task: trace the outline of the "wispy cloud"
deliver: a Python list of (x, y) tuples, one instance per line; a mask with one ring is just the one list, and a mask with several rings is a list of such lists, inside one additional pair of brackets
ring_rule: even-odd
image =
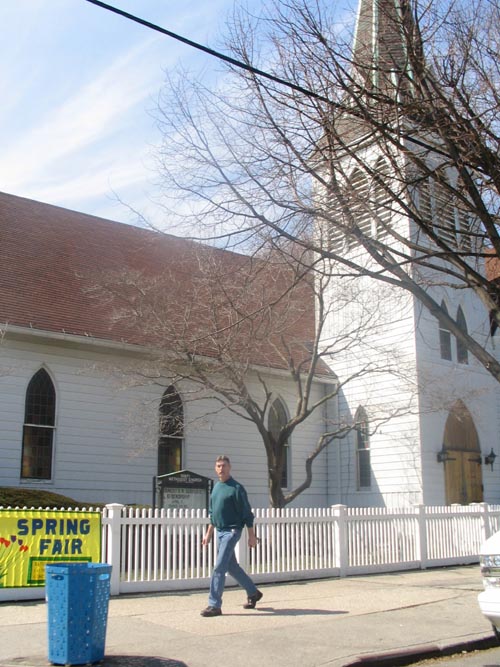
[[(69, 7), (66, 0), (30, 0), (30, 3), (0, 3), (0, 35), (5, 55), (0, 62), (0, 87), (8, 92), (0, 107), (0, 189), (24, 196), (100, 215), (120, 212), (113, 203), (115, 193), (126, 203), (138, 209), (146, 208), (154, 195), (153, 181), (157, 180), (151, 154), (153, 145), (160, 142), (159, 132), (149, 110), (154, 107), (164, 79), (164, 69), (170, 69), (181, 56), (184, 66), (199, 62), (200, 53), (84, 2)], [(166, 4), (159, 0), (119, 0), (118, 6), (202, 43), (211, 43), (207, 36), (216, 34), (218, 23), (233, 0), (214, 0), (210, 3), (201, 3), (197, 0), (174, 0)], [(131, 219), (125, 206), (118, 219)]]
[(55, 110), (20, 137), (14, 138), (2, 153), (0, 167), (0, 182), (15, 190), (22, 183), (43, 180), (49, 166), (82, 150), (117, 133), (126, 122), (128, 111), (139, 103), (144, 103), (154, 91), (152, 76), (141, 65), (141, 56), (149, 44), (142, 44), (118, 59), (95, 79), (78, 89)]

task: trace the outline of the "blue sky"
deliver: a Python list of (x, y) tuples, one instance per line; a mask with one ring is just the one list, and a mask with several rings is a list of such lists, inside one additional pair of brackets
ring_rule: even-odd
[[(0, 109), (0, 190), (6, 192), (125, 222), (136, 221), (128, 208), (116, 201), (117, 197), (154, 220), (157, 210), (149, 203), (155, 192), (154, 147), (160, 138), (154, 117), (155, 103), (167, 71), (179, 64), (194, 69), (204, 68), (209, 76), (221, 67), (217, 60), (82, 0), (3, 0), (0, 4), (0, 39), (2, 46), (0, 65), (0, 88), (3, 94)], [(226, 13), (233, 6), (231, 0), (108, 0), (111, 4), (191, 39), (217, 48)]]

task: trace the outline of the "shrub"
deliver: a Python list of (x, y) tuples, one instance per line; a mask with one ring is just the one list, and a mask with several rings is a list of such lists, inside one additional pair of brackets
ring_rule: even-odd
[[(83, 503), (66, 496), (43, 489), (32, 489), (16, 487), (0, 487), (0, 507), (9, 507), (46, 508), (55, 509), (78, 508), (90, 507), (90, 503)], [(91, 507), (101, 507), (103, 503), (94, 503)]]

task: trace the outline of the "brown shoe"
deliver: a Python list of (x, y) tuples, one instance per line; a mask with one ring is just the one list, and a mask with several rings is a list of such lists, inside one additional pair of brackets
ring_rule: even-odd
[(253, 609), (256, 607), (256, 603), (263, 597), (263, 593), (261, 591), (257, 590), (255, 594), (248, 596), (247, 601), (247, 603), (243, 605), (244, 610), (245, 609)]
[(222, 615), (222, 611), (221, 608), (213, 607), (209, 606), (201, 612), (201, 616), (206, 617), (213, 617)]

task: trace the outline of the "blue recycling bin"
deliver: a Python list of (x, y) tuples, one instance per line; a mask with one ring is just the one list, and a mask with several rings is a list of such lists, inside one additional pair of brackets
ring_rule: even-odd
[(59, 665), (80, 665), (101, 661), (104, 657), (104, 652), (110, 588), (111, 565), (99, 563), (58, 563), (46, 566), (46, 596), (48, 607), (48, 659), (51, 663)]

